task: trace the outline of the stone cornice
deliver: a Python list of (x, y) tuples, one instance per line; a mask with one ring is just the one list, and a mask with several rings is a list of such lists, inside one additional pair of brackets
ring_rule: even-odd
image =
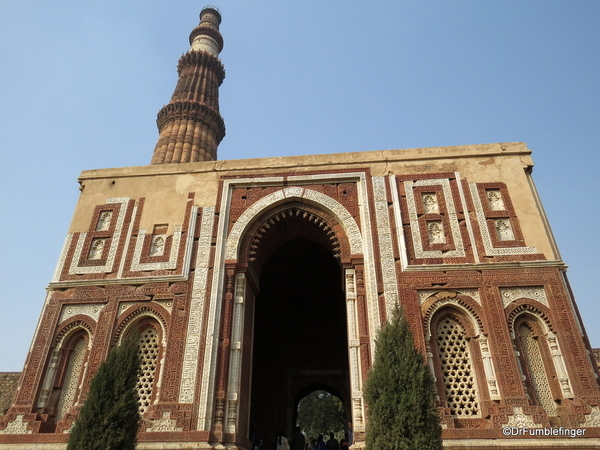
[(225, 70), (221, 61), (213, 55), (207, 52), (200, 50), (193, 51), (190, 51), (182, 55), (178, 62), (178, 74), (181, 75), (183, 70), (189, 67), (196, 66), (203, 66), (209, 69), (213, 69), (218, 78), (220, 85), (225, 77)]
[(223, 120), (218, 111), (204, 104), (186, 101), (177, 101), (166, 105), (159, 111), (157, 119), (157, 125), (160, 131), (169, 122), (177, 120), (193, 120), (204, 124), (207, 126), (216, 128), (216, 136), (219, 141), (225, 136), (225, 125)]

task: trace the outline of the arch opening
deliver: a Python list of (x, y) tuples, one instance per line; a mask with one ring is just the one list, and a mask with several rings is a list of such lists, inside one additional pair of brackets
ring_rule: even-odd
[(537, 403), (551, 419), (557, 416), (557, 410), (558, 404), (556, 400), (560, 397), (559, 388), (556, 384), (557, 376), (552, 366), (548, 365), (545, 361), (550, 361), (552, 357), (548, 348), (546, 336), (547, 332), (539, 319), (529, 314), (522, 314), (515, 320), (514, 325), (516, 343), (519, 350), (519, 363), (525, 375), (524, 385), (528, 396)]
[(80, 330), (72, 334), (63, 350), (63, 356), (62, 373), (57, 377), (59, 382), (55, 388), (53, 394), (55, 398), (54, 401), (56, 403), (55, 418), (56, 421), (62, 420), (64, 417), (77, 402), (78, 398), (81, 393), (80, 386), (84, 372), (88, 346), (89, 336), (86, 331)]
[(296, 423), (298, 402), (311, 386), (326, 386), (328, 392), (335, 392), (345, 406), (350, 404), (346, 312), (340, 264), (329, 249), (309, 238), (294, 236), (267, 254), (260, 270), (259, 281), (259, 291), (254, 304), (254, 335), (252, 365), (250, 423), (257, 440), (262, 440), (265, 446), (274, 445), (276, 432), (281, 429), (291, 438)]
[(37, 406), (39, 413), (45, 409), (49, 414), (48, 420), (40, 429), (41, 433), (55, 432), (57, 423), (65, 419), (65, 417), (78, 402), (81, 394), (81, 387), (86, 371), (89, 344), (91, 339), (90, 333), (87, 324), (76, 321), (63, 328), (58, 334), (55, 340), (56, 344), (50, 353), (44, 377), (44, 381), (38, 393)]
[(143, 314), (140, 318), (136, 319), (129, 323), (125, 324), (125, 331), (118, 337), (120, 342), (122, 338), (134, 336), (137, 340), (138, 348), (138, 353), (140, 360), (140, 370), (137, 378), (136, 389), (138, 393), (138, 403), (140, 415), (144, 415), (147, 412), (149, 407), (159, 398), (160, 381), (162, 369), (162, 360), (164, 357), (164, 350), (163, 330), (160, 323), (154, 316)]
[(325, 385), (311, 385), (297, 395), (294, 408), (295, 416), (294, 423), (301, 428), (305, 435), (307, 440), (311, 437), (315, 438), (321, 433), (326, 441), (329, 433), (333, 432), (338, 442), (345, 437), (347, 420), (346, 407), (341, 397), (335, 390)]
[(481, 417), (481, 391), (475, 365), (477, 350), (472, 339), (475, 335), (472, 322), (458, 308), (445, 306), (433, 315), (430, 325), (431, 334), (430, 343), (433, 354), (434, 368), (441, 399), (450, 410), (455, 419)]

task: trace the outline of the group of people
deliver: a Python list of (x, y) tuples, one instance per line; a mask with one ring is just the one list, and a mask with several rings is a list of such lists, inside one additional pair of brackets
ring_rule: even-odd
[(347, 436), (342, 439), (338, 442), (335, 438), (333, 432), (329, 432), (329, 438), (326, 442), (323, 435), (319, 434), (317, 438), (309, 437), (309, 441), (304, 444), (303, 450), (348, 450), (350, 445)]
[(333, 431), (329, 433), (329, 438), (326, 442), (322, 433), (317, 436), (318, 437), (311, 436), (306, 439), (300, 427), (298, 425), (290, 442), (283, 432), (277, 433), (276, 444), (276, 450), (349, 450), (349, 448), (353, 443), (353, 433), (351, 421), (349, 422), (347, 430), (344, 437), (339, 442), (335, 439)]

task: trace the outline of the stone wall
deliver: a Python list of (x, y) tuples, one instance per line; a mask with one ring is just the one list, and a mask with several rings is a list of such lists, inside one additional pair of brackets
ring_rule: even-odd
[(4, 414), (11, 405), (17, 386), (21, 373), (19, 372), (0, 372), (0, 416)]

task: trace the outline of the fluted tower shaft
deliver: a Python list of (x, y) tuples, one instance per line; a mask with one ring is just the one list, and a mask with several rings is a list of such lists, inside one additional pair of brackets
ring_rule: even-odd
[(157, 124), (159, 131), (159, 138), (150, 164), (162, 164), (207, 161), (217, 160), (217, 147), (225, 135), (225, 124), (219, 112), (218, 89), (226, 74), (218, 56), (223, 47), (223, 40), (219, 30), (221, 19), (219, 11), (213, 7), (205, 7), (200, 14), (200, 23), (190, 34), (190, 50), (181, 57), (178, 64), (179, 79), (170, 102), (159, 111), (157, 118)]

